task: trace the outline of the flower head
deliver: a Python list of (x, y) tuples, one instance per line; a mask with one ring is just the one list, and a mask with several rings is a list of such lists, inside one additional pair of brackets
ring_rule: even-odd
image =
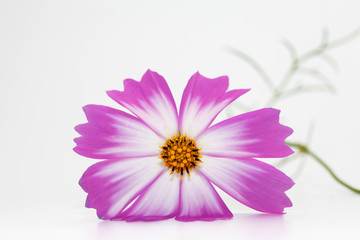
[(164, 78), (156, 72), (148, 70), (143, 76), (140, 82), (130, 79), (124, 80), (124, 91), (107, 91), (108, 96), (133, 113), (132, 115), (120, 110), (98, 105), (88, 105), (83, 108), (89, 123), (78, 125), (75, 129), (81, 136), (75, 139), (76, 145), (74, 151), (83, 156), (103, 160), (89, 167), (80, 180), (80, 185), (88, 194), (86, 202), (87, 207), (96, 209), (100, 219), (115, 219), (131, 221), (138, 220), (148, 221), (172, 218), (182, 221), (225, 219), (231, 218), (232, 214), (215, 190), (214, 184), (235, 199), (249, 207), (261, 212), (272, 213), (283, 213), (284, 208), (293, 205), (284, 192), (295, 184), (289, 177), (269, 164), (256, 160), (256, 158), (273, 158), (286, 157), (294, 152), (283, 141), (293, 132), (290, 128), (279, 124), (279, 110), (267, 108), (239, 115), (210, 126), (217, 115), (228, 105), (250, 89), (243, 89), (228, 91), (228, 80), (226, 76), (210, 79), (196, 73), (190, 79), (183, 93), (179, 114), (171, 92)]

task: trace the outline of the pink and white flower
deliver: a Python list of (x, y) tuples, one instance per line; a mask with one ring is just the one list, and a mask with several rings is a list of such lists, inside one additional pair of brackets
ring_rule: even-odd
[(83, 156), (103, 160), (89, 167), (80, 180), (81, 187), (88, 193), (86, 207), (95, 208), (99, 218), (133, 221), (139, 220), (146, 221), (173, 218), (182, 221), (228, 219), (233, 216), (214, 188), (214, 184), (235, 199), (249, 207), (261, 212), (278, 214), (283, 213), (285, 207), (291, 207), (292, 203), (284, 192), (295, 184), (289, 177), (269, 164), (256, 160), (258, 158), (277, 158), (286, 157), (294, 152), (283, 141), (294, 131), (290, 128), (279, 123), (279, 110), (266, 108), (239, 115), (210, 126), (217, 115), (228, 105), (250, 89), (241, 89), (228, 91), (228, 76), (209, 79), (196, 72), (190, 79), (183, 93), (179, 114), (171, 92), (164, 78), (156, 72), (148, 70), (143, 76), (140, 82), (130, 79), (124, 80), (124, 91), (107, 91), (108, 96), (134, 114), (129, 114), (120, 110), (98, 105), (88, 105), (83, 108), (87, 118), (87, 123), (76, 126), (76, 130), (81, 136), (75, 139), (76, 145), (74, 151)]

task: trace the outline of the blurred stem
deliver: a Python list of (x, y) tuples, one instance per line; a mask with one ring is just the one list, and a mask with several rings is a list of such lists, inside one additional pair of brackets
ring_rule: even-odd
[(318, 162), (321, 166), (325, 168), (332, 177), (339, 183), (350, 190), (358, 194), (360, 194), (360, 189), (357, 189), (353, 187), (346, 183), (337, 176), (334, 172), (320, 157), (310, 150), (307, 146), (300, 143), (289, 142), (285, 142), (290, 146), (296, 148), (301, 152), (308, 155)]
[[(264, 82), (268, 87), (271, 93), (270, 98), (265, 106), (273, 107), (278, 101), (286, 97), (290, 97), (300, 93), (311, 91), (317, 91), (326, 89), (329, 91), (334, 92), (335, 89), (327, 77), (321, 72), (316, 69), (306, 67), (307, 64), (314, 59), (320, 59), (329, 65), (335, 71), (339, 69), (338, 63), (336, 61), (332, 56), (328, 54), (328, 51), (342, 46), (352, 41), (360, 36), (360, 27), (359, 27), (348, 34), (329, 42), (329, 33), (328, 29), (324, 29), (322, 36), (321, 41), (317, 46), (302, 54), (298, 54), (293, 44), (289, 40), (284, 40), (283, 43), (290, 55), (291, 61), (282, 78), (278, 84), (272, 81), (269, 74), (265, 70), (256, 60), (245, 53), (231, 47), (227, 47), (226, 50), (249, 64), (259, 75)], [(328, 165), (318, 156), (309, 149), (308, 145), (297, 143), (288, 143), (289, 146), (296, 148), (302, 153), (307, 155), (314, 159), (323, 167), (324, 167), (335, 180), (342, 185), (355, 193), (360, 194), (360, 189), (357, 189), (349, 185), (340, 179)], [(290, 85), (296, 77), (301, 74), (305, 74), (306, 77), (311, 77), (316, 80), (321, 81), (321, 85), (303, 85), (292, 87)], [(278, 164), (284, 164), (291, 158), (286, 158)], [(327, 88), (318, 88), (322, 86)], [(243, 106), (237, 106), (240, 108)]]
[(269, 88), (269, 89), (273, 90), (275, 89), (275, 85), (270, 78), (266, 71), (262, 68), (260, 64), (247, 54), (241, 51), (236, 49), (229, 46), (225, 49), (229, 52), (242, 59), (252, 66), (255, 70), (261, 77), (265, 83)]
[(317, 56), (323, 56), (327, 50), (333, 49), (341, 46), (357, 38), (360, 34), (360, 27), (352, 32), (344, 36), (330, 42), (328, 40), (328, 32), (327, 30), (323, 32), (323, 38), (321, 44), (315, 48), (301, 55), (293, 60), (285, 74), (283, 78), (280, 82), (278, 86), (274, 91), (272, 96), (269, 100), (266, 105), (269, 106), (274, 105), (280, 98), (285, 91), (292, 78), (298, 70), (301, 65)]

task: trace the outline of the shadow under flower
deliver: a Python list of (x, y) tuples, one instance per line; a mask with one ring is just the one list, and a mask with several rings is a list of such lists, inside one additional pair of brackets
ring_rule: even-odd
[(117, 239), (177, 239), (218, 239), (222, 238), (227, 239), (250, 239), (254, 240), (273, 239), (280, 240), (285, 239), (289, 239), (289, 231), (285, 219), (285, 215), (257, 214), (235, 214), (232, 220), (220, 220), (209, 222), (200, 221), (187, 223), (175, 221), (174, 219), (152, 222), (136, 222), (114, 221), (102, 221), (98, 223), (96, 236), (91, 236), (95, 239), (100, 240), (106, 239), (108, 240)]

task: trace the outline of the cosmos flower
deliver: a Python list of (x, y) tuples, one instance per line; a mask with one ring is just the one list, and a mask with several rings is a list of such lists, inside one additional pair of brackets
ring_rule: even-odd
[(292, 132), (291, 128), (279, 124), (279, 110), (266, 108), (239, 115), (210, 126), (218, 114), (228, 105), (250, 89), (242, 89), (227, 91), (229, 79), (225, 76), (209, 79), (196, 72), (190, 79), (183, 93), (179, 114), (171, 92), (164, 78), (156, 72), (148, 70), (143, 76), (140, 82), (130, 79), (124, 80), (124, 91), (107, 91), (108, 96), (135, 115), (120, 110), (100, 105), (88, 105), (83, 108), (89, 123), (78, 125), (75, 129), (81, 136), (75, 139), (76, 145), (74, 151), (83, 156), (103, 160), (89, 167), (78, 182), (87, 194), (86, 207), (97, 209), (98, 218), (134, 221), (147, 221), (171, 218), (182, 221), (228, 219), (233, 216), (215, 189), (214, 185), (244, 205), (261, 212), (278, 214), (283, 212), (285, 208), (293, 205), (285, 193), (295, 183), (283, 173), (272, 166), (256, 159), (286, 157), (294, 152), (283, 142)]

